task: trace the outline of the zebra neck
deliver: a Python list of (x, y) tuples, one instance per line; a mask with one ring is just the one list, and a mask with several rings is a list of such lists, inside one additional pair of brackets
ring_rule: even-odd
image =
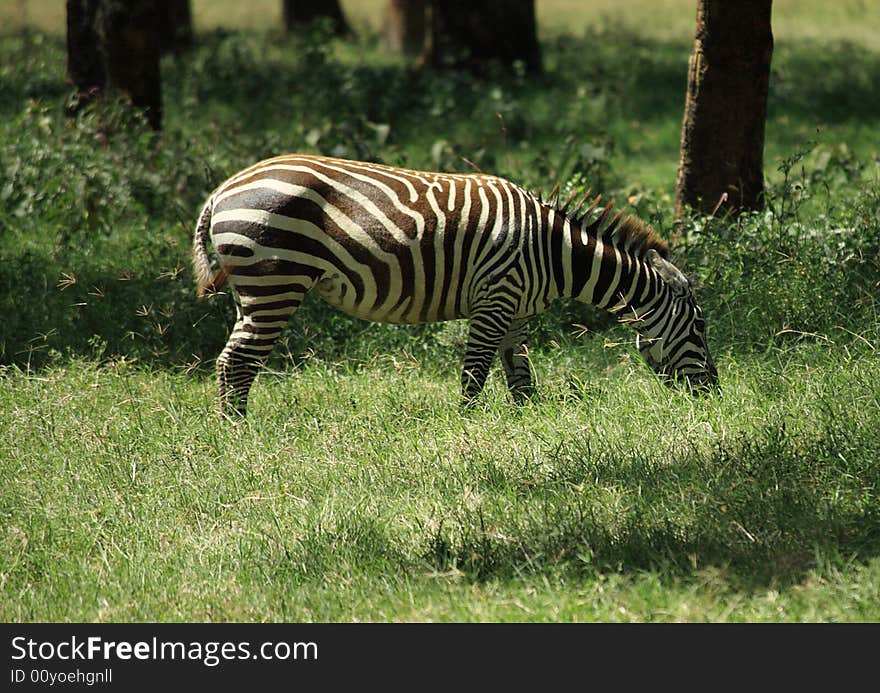
[(557, 281), (557, 286), (563, 288), (559, 297), (572, 298), (608, 310), (623, 317), (633, 314), (639, 314), (653, 305), (662, 284), (656, 272), (645, 259), (643, 253), (602, 235), (583, 228), (567, 219), (563, 226), (563, 243), (561, 249), (561, 262), (554, 263), (554, 267), (562, 267), (562, 282)]

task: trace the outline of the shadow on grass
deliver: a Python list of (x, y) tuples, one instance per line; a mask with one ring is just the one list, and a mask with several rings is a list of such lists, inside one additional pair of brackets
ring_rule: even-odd
[(380, 510), (363, 504), (342, 511), (324, 526), (314, 526), (302, 537), (271, 549), (268, 559), (276, 579), (310, 581), (355, 574), (411, 574), (456, 572), (477, 583), (547, 574), (580, 577), (612, 573), (627, 575), (653, 571), (663, 580), (701, 579), (707, 569), (717, 570), (734, 589), (750, 591), (791, 586), (802, 582), (810, 570), (870, 560), (880, 554), (880, 432), (830, 415), (823, 425), (811, 433), (789, 434), (783, 424), (719, 446), (708, 454), (691, 454), (673, 462), (639, 450), (612, 448), (597, 450), (585, 441), (560, 446), (537, 472), (532, 462), (512, 471), (475, 461), (473, 476), (479, 505), (449, 510), (436, 529), (424, 530), (421, 553), (403, 546)]
[(880, 117), (880, 94), (875, 86), (880, 82), (880, 54), (870, 52), (854, 43), (842, 42), (828, 44), (815, 41), (798, 41), (785, 46), (778, 46), (774, 58), (773, 77), (771, 81), (769, 106), (770, 116), (784, 113), (793, 118), (830, 123), (852, 122), (868, 125), (877, 122)]
[(182, 366), (216, 356), (225, 341), (225, 332), (231, 313), (215, 302), (196, 302), (192, 286), (187, 281), (150, 277), (133, 277), (122, 271), (112, 274), (88, 271), (48, 272), (43, 256), (22, 254), (14, 265), (5, 262), (0, 268), (0, 309), (5, 317), (0, 333), (0, 363), (36, 370), (69, 358), (123, 358), (158, 367)]
[[(683, 577), (711, 566), (723, 569), (735, 584), (745, 589), (796, 583), (821, 560), (867, 560), (880, 554), (880, 470), (874, 461), (880, 457), (880, 432), (852, 429), (851, 422), (831, 420), (811, 437), (787, 435), (784, 425), (718, 448), (713, 453), (664, 462), (641, 450), (593, 451), (588, 441), (559, 450), (553, 472), (543, 479), (510, 477), (489, 468), (481, 480), (486, 490), (484, 504), (449, 521), (428, 540), (424, 557), (438, 570), (458, 569), (475, 582), (552, 570), (577, 573), (658, 571), (661, 575)], [(490, 490), (499, 486), (517, 488), (525, 513), (510, 516), (510, 511), (492, 503)], [(619, 500), (609, 505), (609, 494)]]

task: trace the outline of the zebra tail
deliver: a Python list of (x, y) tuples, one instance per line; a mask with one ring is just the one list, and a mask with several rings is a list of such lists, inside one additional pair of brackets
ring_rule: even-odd
[(210, 236), (211, 219), (213, 208), (213, 196), (207, 200), (201, 211), (195, 230), (193, 245), (193, 266), (198, 298), (202, 298), (209, 293), (215, 292), (225, 283), (228, 272), (222, 267), (212, 276), (211, 264), (207, 246)]

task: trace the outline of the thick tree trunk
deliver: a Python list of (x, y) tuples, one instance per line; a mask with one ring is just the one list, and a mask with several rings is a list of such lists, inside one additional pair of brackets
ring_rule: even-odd
[(697, 27), (693, 51), (690, 59), (687, 91), (681, 141), (681, 154), (676, 193), (676, 216), (680, 216), (689, 207), (704, 213), (711, 213), (725, 192), (733, 210), (762, 208), (764, 191), (763, 162), (764, 133), (773, 39), (771, 25), (771, 0), (698, 0)]
[(334, 33), (338, 36), (343, 36), (351, 33), (349, 25), (343, 13), (338, 0), (283, 0), (283, 16), (285, 28), (288, 32), (294, 33), (319, 18), (329, 18), (332, 22)]
[(104, 10), (103, 27), (107, 86), (127, 94), (134, 105), (144, 110), (148, 122), (152, 128), (157, 130), (161, 128), (162, 109), (159, 61), (159, 15), (157, 4), (152, 0), (130, 0), (126, 3), (109, 2)]
[(68, 112), (75, 113), (87, 102), (97, 97), (105, 85), (105, 77), (99, 45), (99, 37), (97, 27), (99, 0), (66, 0), (67, 24), (67, 69), (68, 79), (76, 89), (76, 93), (68, 103)]
[(159, 11), (159, 29), (160, 49), (161, 53), (179, 52), (191, 46), (193, 39), (193, 27), (191, 5), (191, 0), (157, 0)]
[(534, 0), (433, 0), (430, 4), (428, 29), (422, 59), (423, 64), (433, 67), (467, 68), (475, 72), (482, 72), (493, 63), (508, 66), (520, 61), (529, 73), (541, 73), (542, 61), (537, 36)]
[(410, 55), (419, 55), (424, 45), (426, 26), (427, 0), (388, 0), (385, 11), (384, 38), (386, 49), (393, 53), (402, 53)]

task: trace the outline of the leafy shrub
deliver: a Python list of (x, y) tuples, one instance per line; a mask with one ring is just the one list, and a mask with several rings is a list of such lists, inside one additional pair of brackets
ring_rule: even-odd
[[(789, 178), (790, 164), (803, 158), (802, 151), (783, 164), (783, 182), (769, 188), (769, 205), (764, 212), (743, 215), (733, 220), (692, 218), (682, 226), (682, 251), (687, 255), (689, 267), (695, 271), (702, 286), (699, 293), (712, 320), (714, 338), (730, 347), (762, 348), (782, 338), (823, 338), (832, 332), (877, 333), (877, 282), (880, 277), (880, 188), (875, 180), (866, 182), (850, 197), (849, 188), (859, 177), (851, 174), (844, 187), (830, 176), (831, 167), (812, 170), (795, 183)], [(860, 166), (849, 160), (850, 171), (858, 171)]]

